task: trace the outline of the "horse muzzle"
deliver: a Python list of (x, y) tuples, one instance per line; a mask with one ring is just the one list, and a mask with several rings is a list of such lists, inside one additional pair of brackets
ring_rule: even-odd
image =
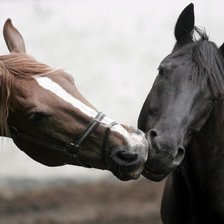
[(148, 158), (143, 174), (145, 177), (154, 181), (160, 181), (163, 179), (171, 172), (177, 167), (180, 165), (184, 158), (185, 154), (185, 150), (183, 146), (178, 146), (180, 145), (175, 144), (175, 139), (171, 139), (170, 137), (165, 136), (161, 136), (157, 130), (153, 129), (151, 129), (147, 134), (147, 139), (149, 143), (149, 154)]
[(139, 178), (144, 168), (148, 155), (148, 143), (146, 139), (145, 138), (143, 133), (141, 133), (141, 138), (142, 138), (136, 145), (132, 144), (131, 145), (129, 144), (121, 146), (117, 148), (113, 148), (110, 153), (108, 162), (109, 166), (108, 169), (117, 177), (121, 180), (126, 180), (135, 179)]

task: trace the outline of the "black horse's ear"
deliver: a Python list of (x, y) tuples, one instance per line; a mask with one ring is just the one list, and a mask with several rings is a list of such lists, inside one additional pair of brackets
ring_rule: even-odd
[(219, 47), (219, 51), (224, 58), (224, 43)]
[(178, 43), (179, 42), (186, 40), (184, 39), (189, 39), (189, 37), (191, 38), (192, 33), (194, 26), (194, 19), (195, 21), (194, 14), (194, 5), (191, 3), (182, 11), (176, 23), (175, 30), (175, 37)]

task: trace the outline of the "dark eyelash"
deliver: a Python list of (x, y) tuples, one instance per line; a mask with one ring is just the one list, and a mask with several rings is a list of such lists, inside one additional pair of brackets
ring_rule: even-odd
[(158, 111), (157, 110), (156, 108), (151, 108), (149, 111), (149, 115), (154, 116), (156, 115)]

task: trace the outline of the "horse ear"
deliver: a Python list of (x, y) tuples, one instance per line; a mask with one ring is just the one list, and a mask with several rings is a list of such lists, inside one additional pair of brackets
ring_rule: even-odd
[(219, 47), (219, 51), (224, 58), (224, 43)]
[(175, 37), (178, 43), (190, 37), (194, 27), (194, 19), (195, 21), (194, 14), (194, 5), (191, 3), (182, 11), (176, 23), (175, 30)]
[(4, 38), (6, 42), (8, 48), (10, 52), (19, 53), (24, 53), (26, 52), (25, 48), (25, 44), (23, 39), (21, 35), (18, 31), (13, 25), (11, 21), (11, 19), (7, 19), (4, 25), (3, 32)]

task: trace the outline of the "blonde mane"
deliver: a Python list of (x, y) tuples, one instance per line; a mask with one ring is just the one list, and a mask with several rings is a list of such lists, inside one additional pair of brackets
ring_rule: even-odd
[(46, 65), (38, 62), (32, 57), (22, 53), (12, 53), (12, 54), (0, 56), (0, 86), (1, 90), (0, 91), (0, 128), (1, 136), (10, 136), (7, 119), (8, 119), (10, 108), (11, 96), (12, 96), (16, 78), (20, 78), (29, 79), (36, 75), (45, 75), (50, 73), (56, 71)]

